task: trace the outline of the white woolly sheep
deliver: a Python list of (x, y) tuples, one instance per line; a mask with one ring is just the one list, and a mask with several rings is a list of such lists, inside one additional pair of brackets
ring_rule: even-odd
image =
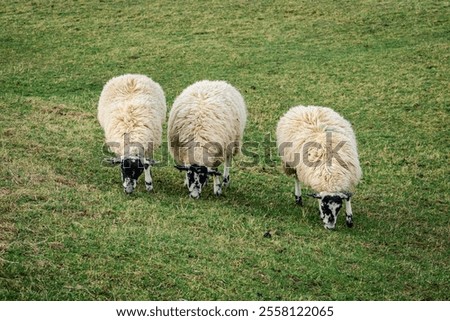
[(126, 193), (132, 193), (136, 186), (137, 180), (144, 170), (145, 173), (145, 185), (147, 191), (151, 191), (153, 187), (151, 172), (151, 166), (155, 164), (152, 153), (161, 145), (162, 137), (162, 128), (166, 115), (166, 104), (164, 92), (158, 83), (144, 75), (132, 74), (127, 74), (113, 78), (106, 83), (101, 93), (98, 105), (98, 120), (105, 133), (105, 140), (110, 149), (117, 157), (107, 160), (112, 164), (121, 166), (122, 184)]
[(334, 229), (338, 214), (344, 199), (346, 210), (346, 223), (348, 227), (353, 227), (351, 203), (352, 192), (360, 180), (362, 175), (358, 157), (356, 139), (350, 123), (330, 108), (314, 106), (298, 106), (292, 108), (279, 120), (277, 128), (277, 146), (282, 160), (285, 173), (289, 175), (295, 175), (295, 196), (297, 204), (302, 205), (301, 190), (300, 182), (312, 188), (316, 193), (307, 195), (319, 199), (320, 216), (324, 223), (324, 227), (328, 229)]
[[(201, 188), (207, 184), (208, 176), (213, 175), (214, 179), (214, 194), (218, 196), (222, 193), (222, 185), (227, 186), (230, 180), (229, 173), (233, 156), (240, 153), (244, 129), (246, 124), (247, 113), (244, 100), (239, 91), (225, 81), (214, 81), (204, 80), (195, 83), (186, 88), (176, 99), (170, 112), (168, 123), (168, 140), (170, 153), (174, 158), (178, 169), (186, 172), (185, 184), (188, 188), (192, 198), (200, 198)], [(221, 174), (216, 168), (224, 162), (223, 182), (219, 181)]]

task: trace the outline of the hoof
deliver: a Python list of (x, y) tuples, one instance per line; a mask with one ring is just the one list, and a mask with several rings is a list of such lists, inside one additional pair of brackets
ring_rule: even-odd
[(265, 238), (271, 238), (272, 236), (270, 229), (269, 231), (265, 232), (263, 236)]
[(224, 177), (223, 180), (223, 186), (228, 186), (230, 182), (230, 178), (228, 177)]
[(347, 227), (351, 228), (352, 226), (353, 228), (353, 224), (352, 215), (346, 215), (346, 223)]
[(295, 196), (295, 201), (297, 205), (302, 206), (303, 206), (302, 197), (300, 196)]
[(151, 183), (145, 182), (145, 186), (147, 191), (149, 192), (153, 190), (153, 184), (154, 183), (150, 182)]

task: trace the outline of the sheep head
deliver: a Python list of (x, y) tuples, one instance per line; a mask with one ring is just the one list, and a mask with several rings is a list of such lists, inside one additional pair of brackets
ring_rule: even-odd
[(206, 185), (208, 180), (208, 177), (212, 175), (214, 176), (221, 175), (221, 173), (215, 169), (207, 168), (209, 167), (194, 164), (192, 165), (178, 165), (174, 166), (181, 171), (186, 171), (185, 186), (187, 186), (190, 194), (189, 194), (191, 198), (198, 199), (201, 193), (202, 187)]
[(338, 193), (332, 193), (323, 192), (319, 193), (307, 194), (309, 196), (320, 200), (320, 204), (319, 208), (320, 212), (320, 216), (323, 221), (325, 229), (334, 229), (340, 209), (342, 208), (343, 200), (349, 201), (353, 193), (348, 192)]
[(156, 164), (156, 161), (136, 156), (131, 156), (125, 157), (123, 156), (119, 158), (109, 158), (104, 160), (105, 163), (112, 166), (120, 165), (121, 171), (122, 184), (124, 188), (124, 193), (131, 194), (134, 190), (137, 184), (137, 180), (144, 170), (148, 170), (152, 166)]

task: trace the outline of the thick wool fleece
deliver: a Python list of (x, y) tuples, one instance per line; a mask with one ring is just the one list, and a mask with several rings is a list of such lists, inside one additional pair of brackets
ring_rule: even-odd
[(298, 106), (290, 109), (280, 120), (277, 127), (277, 144), (285, 172), (289, 174), (296, 174), (299, 181), (318, 192), (351, 192), (361, 179), (362, 174), (358, 157), (356, 139), (350, 123), (330, 108), (314, 106)]
[(240, 93), (231, 85), (223, 81), (213, 81), (203, 80), (195, 83), (185, 89), (176, 99), (170, 113), (168, 123), (168, 139), (171, 153), (177, 164), (196, 164), (201, 166), (216, 167), (223, 163), (225, 159), (230, 158), (240, 152), (244, 130), (246, 123), (247, 113), (244, 100)]
[(98, 109), (98, 120), (105, 133), (105, 140), (108, 144), (113, 152), (118, 156), (151, 156), (154, 150), (158, 148), (161, 144), (162, 138), (162, 124), (164, 123), (166, 115), (166, 103), (164, 93), (160, 85), (144, 75), (127, 74), (113, 78), (107, 82), (103, 89), (99, 100)]

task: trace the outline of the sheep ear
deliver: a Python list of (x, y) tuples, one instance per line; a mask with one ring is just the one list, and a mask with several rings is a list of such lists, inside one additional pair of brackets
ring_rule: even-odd
[(322, 198), (320, 194), (316, 193), (309, 193), (311, 194), (307, 194), (307, 196), (312, 197), (317, 199), (321, 199)]
[(207, 174), (210, 175), (217, 176), (221, 176), (222, 174), (222, 173), (216, 170), (214, 170), (208, 169), (208, 170)]
[(190, 169), (186, 166), (182, 165), (175, 165), (174, 167), (181, 171), (187, 171)]
[(103, 160), (103, 164), (107, 165), (108, 166), (114, 166), (122, 163), (122, 162), (121, 158), (104, 158)]
[(158, 161), (151, 159), (144, 159), (144, 164), (149, 164), (147, 165), (153, 166), (159, 163)]
[(350, 192), (344, 192), (344, 194), (343, 192), (344, 196), (343, 198), (347, 200), (347, 201), (351, 199), (349, 198), (351, 198), (353, 194)]
[(145, 170), (146, 170), (150, 167), (155, 165), (157, 162), (153, 160), (145, 158), (143, 158), (142, 162)]

